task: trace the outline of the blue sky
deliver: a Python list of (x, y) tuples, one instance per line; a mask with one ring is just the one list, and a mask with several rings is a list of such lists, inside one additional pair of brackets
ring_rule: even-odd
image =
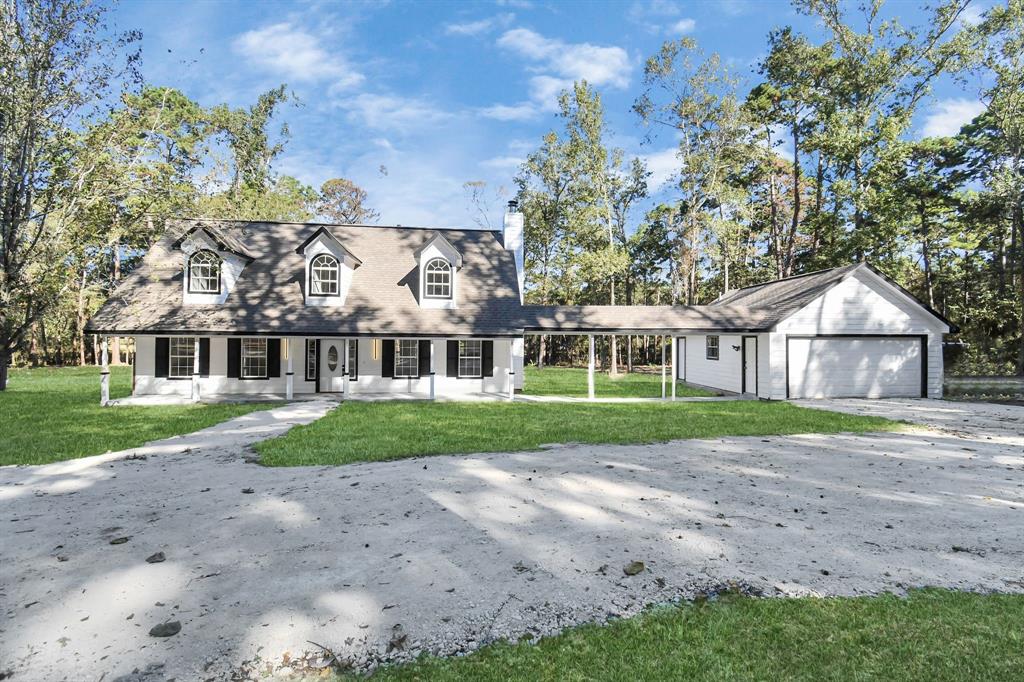
[[(561, 126), (554, 113), (558, 89), (586, 77), (602, 94), (615, 143), (631, 155), (644, 155), (654, 173), (652, 191), (664, 187), (674, 161), (672, 140), (664, 138), (645, 142), (643, 129), (629, 107), (640, 93), (643, 62), (667, 40), (690, 35), (707, 52), (717, 52), (748, 85), (756, 82), (756, 64), (765, 51), (767, 33), (774, 27), (792, 25), (814, 37), (822, 34), (812, 21), (796, 14), (787, 2), (736, 0), (712, 2), (633, 1), (625, 2), (554, 2), (542, 0), (498, 0), (494, 2), (236, 2), (127, 0), (113, 10), (117, 28), (143, 31), (143, 71), (149, 83), (176, 87), (203, 104), (249, 105), (260, 92), (286, 82), (302, 103), (281, 111), (293, 134), (275, 169), (316, 186), (330, 177), (348, 177), (366, 189), (384, 224), (451, 226), (474, 224), (463, 182), (486, 181), (490, 224), (500, 227), (502, 207), (510, 193), (517, 166), (547, 131)], [(914, 134), (954, 132), (981, 109), (975, 91), (963, 89), (947, 77), (918, 111)], [(884, 13), (911, 25), (923, 19), (917, 2), (889, 2)], [(986, 5), (978, 1), (966, 14), (975, 18)]]

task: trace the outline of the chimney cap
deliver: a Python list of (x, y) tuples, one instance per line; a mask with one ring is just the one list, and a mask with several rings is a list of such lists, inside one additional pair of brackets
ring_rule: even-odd
[(509, 213), (514, 213), (518, 212), (519, 203), (517, 199), (512, 199), (508, 201), (507, 205)]

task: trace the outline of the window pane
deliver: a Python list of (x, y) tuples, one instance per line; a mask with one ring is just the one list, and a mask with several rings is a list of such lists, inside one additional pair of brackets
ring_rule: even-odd
[(337, 295), (339, 290), (339, 268), (338, 261), (331, 256), (322, 254), (315, 257), (311, 263), (311, 293), (318, 295)]
[(482, 341), (477, 340), (459, 341), (459, 357), (458, 376), (463, 377), (478, 377), (482, 376)]
[(428, 298), (451, 298), (451, 266), (447, 261), (440, 259), (433, 259), (427, 265), (425, 275), (425, 293)]
[(418, 360), (418, 340), (397, 340), (395, 346), (395, 366), (394, 377), (415, 377), (419, 375)]
[(306, 340), (306, 369), (305, 376), (308, 381), (314, 381), (316, 377), (317, 366), (316, 349), (316, 344), (315, 340)]
[(267, 378), (267, 340), (263, 338), (243, 338), (242, 342), (241, 355), (241, 372), (242, 378)]
[(199, 251), (189, 259), (189, 291), (195, 293), (217, 293), (220, 289), (220, 259), (213, 253), (209, 251)]
[(194, 338), (190, 337), (172, 337), (169, 341), (169, 361), (168, 376), (171, 378), (185, 378), (189, 377), (193, 374), (194, 362)]

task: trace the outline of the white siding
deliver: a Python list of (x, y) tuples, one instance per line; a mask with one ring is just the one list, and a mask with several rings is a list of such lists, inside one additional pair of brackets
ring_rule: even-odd
[(928, 336), (928, 396), (938, 398), (942, 396), (942, 333), (947, 331), (947, 326), (914, 301), (868, 270), (861, 270), (851, 277), (837, 285), (779, 324), (771, 337), (771, 398), (781, 399), (786, 397), (786, 351), (785, 336), (792, 335), (920, 334)]
[(719, 360), (707, 360), (706, 355), (706, 335), (687, 335), (685, 355), (687, 382), (731, 392), (739, 393), (742, 389), (741, 377), (742, 363), (741, 351), (733, 350), (733, 346), (741, 347), (741, 335), (724, 335), (719, 335)]
[[(493, 376), (474, 379), (462, 379), (446, 376), (446, 339), (434, 339), (435, 395), (439, 398), (455, 398), (484, 393), (507, 395), (509, 378), (508, 372), (510, 339), (495, 339), (493, 351)], [(227, 377), (227, 337), (212, 337), (210, 345), (210, 376), (201, 378), (201, 395), (206, 396), (220, 395), (285, 394), (287, 362), (282, 351), (281, 377), (262, 380), (241, 380)], [(351, 393), (384, 394), (390, 393), (429, 397), (430, 376), (407, 379), (381, 378), (382, 359), (373, 357), (371, 338), (360, 338), (358, 344), (358, 377), (349, 384)], [(191, 395), (191, 379), (155, 378), (155, 336), (141, 336), (136, 338), (136, 395)], [(305, 337), (288, 338), (293, 365), (295, 394), (314, 393), (315, 381), (305, 381)]]

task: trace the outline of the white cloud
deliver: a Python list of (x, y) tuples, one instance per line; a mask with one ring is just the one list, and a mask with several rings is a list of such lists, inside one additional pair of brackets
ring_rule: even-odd
[(510, 13), (504, 13), (497, 16), (470, 22), (460, 23), (450, 23), (445, 25), (445, 33), (449, 35), (474, 36), (487, 32), (498, 26), (506, 26), (514, 20), (514, 15)]
[(499, 39), (497, 44), (532, 61), (540, 62), (543, 68), (566, 80), (586, 80), (595, 86), (628, 87), (632, 65), (627, 53), (623, 48), (615, 46), (599, 46), (588, 43), (566, 43), (560, 40), (547, 38), (531, 30), (519, 28), (507, 31)]
[(647, 155), (643, 157), (650, 172), (649, 186), (654, 192), (671, 181), (679, 170), (681, 164), (677, 155), (679, 147), (672, 147)]
[(524, 158), (509, 156), (498, 156), (480, 162), (480, 166), (487, 168), (498, 170), (516, 170), (525, 162)]
[(530, 120), (545, 112), (558, 112), (558, 94), (573, 86), (574, 81), (587, 80), (591, 85), (624, 88), (628, 86), (632, 64), (627, 52), (619, 47), (598, 46), (587, 43), (566, 43), (560, 40), (548, 38), (532, 30), (519, 28), (506, 31), (497, 41), (498, 46), (513, 52), (537, 64), (533, 69), (541, 73), (529, 78), (529, 100), (513, 105), (497, 104), (482, 110), (483, 115), (500, 120)]
[(967, 6), (961, 13), (958, 18), (958, 22), (961, 27), (976, 25), (982, 21), (985, 8), (980, 5), (975, 3)]
[(482, 115), (488, 118), (503, 121), (525, 121), (535, 119), (539, 114), (538, 108), (533, 104), (529, 102), (513, 105), (496, 104), (479, 110)]
[(355, 97), (337, 101), (337, 105), (348, 110), (350, 116), (371, 129), (405, 132), (440, 123), (450, 119), (452, 115), (435, 107), (430, 103), (420, 99), (390, 95), (363, 93)]
[(957, 134), (962, 126), (980, 114), (985, 110), (985, 105), (981, 101), (959, 98), (953, 98), (936, 101), (931, 111), (926, 117), (922, 129), (923, 137), (950, 136)]
[(309, 82), (332, 81), (332, 90), (348, 89), (360, 83), (366, 78), (351, 66), (346, 60), (335, 52), (330, 52), (322, 48), (316, 36), (288, 22), (283, 22), (243, 33), (232, 42), (234, 52), (246, 58), (252, 63), (294, 81)]
[(695, 30), (696, 24), (695, 20), (691, 18), (683, 18), (674, 23), (671, 27), (671, 33), (683, 35), (693, 32)]

